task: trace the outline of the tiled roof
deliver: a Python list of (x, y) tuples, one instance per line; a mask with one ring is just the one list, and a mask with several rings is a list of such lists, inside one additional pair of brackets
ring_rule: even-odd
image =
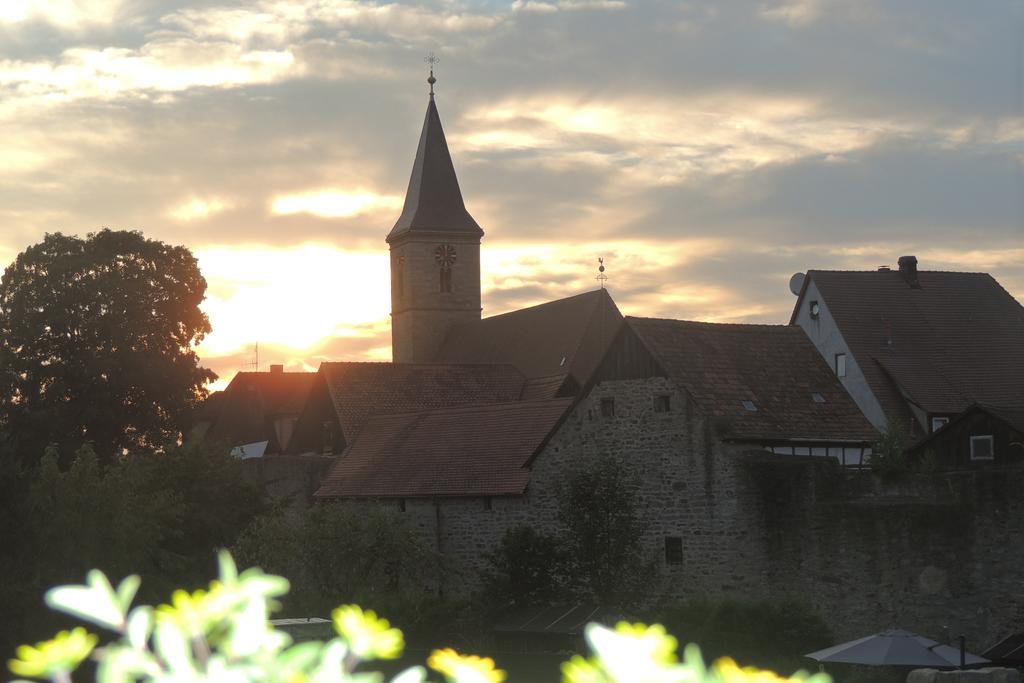
[(431, 97), (426, 113), (402, 214), (388, 236), (388, 241), (409, 231), (438, 231), (466, 233), (479, 236), (484, 232), (466, 210), (435, 102)]
[(351, 441), (369, 418), (377, 415), (517, 400), (522, 392), (524, 378), (516, 368), (508, 365), (453, 365), (374, 362), (324, 362), (319, 370), (324, 376), (331, 399), (346, 441)]
[(900, 396), (886, 385), (892, 381), (906, 397), (929, 413), (956, 413), (975, 403), (1024, 406), (1024, 308), (987, 273), (917, 271), (919, 287), (911, 287), (898, 271), (811, 271), (807, 275), (815, 284), (872, 389), (887, 412), (900, 414)]
[[(776, 325), (720, 324), (627, 317), (627, 323), (673, 381), (688, 392), (702, 409), (716, 419), (726, 439), (811, 439), (827, 441), (872, 441), (877, 435), (800, 327)], [(748, 410), (743, 401), (748, 401), (757, 410)], [(813, 399), (816, 392), (824, 402)]]
[(517, 495), (524, 493), (531, 473), (526, 465), (543, 444), (572, 404), (571, 398), (543, 401), (519, 402), (376, 416), (369, 419), (358, 436), (341, 457), (316, 494), (316, 498), (389, 497), (418, 498)]
[(569, 379), (569, 374), (566, 373), (547, 377), (531, 378), (525, 382), (520, 396), (520, 400), (537, 400), (553, 398), (557, 397), (562, 389), (566, 386)]
[(601, 289), (457, 326), (449, 333), (439, 353), (438, 363), (506, 363), (514, 365), (527, 377), (533, 379), (569, 373), (579, 385), (585, 384), (604, 355), (621, 324), (622, 316), (606, 290)]
[(269, 440), (267, 452), (278, 453), (281, 447), (277, 440), (273, 421), (275, 417), (285, 415), (298, 415), (317, 374), (309, 372), (238, 372), (217, 401), (218, 414), (206, 435), (206, 439), (230, 442), (231, 446)]

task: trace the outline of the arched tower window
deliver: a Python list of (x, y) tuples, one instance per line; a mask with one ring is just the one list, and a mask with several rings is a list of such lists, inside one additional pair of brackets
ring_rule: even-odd
[(441, 244), (435, 250), (435, 259), (440, 268), (439, 277), (439, 290), (443, 293), (448, 293), (452, 292), (452, 267), (456, 260), (456, 250), (454, 246), (449, 244)]

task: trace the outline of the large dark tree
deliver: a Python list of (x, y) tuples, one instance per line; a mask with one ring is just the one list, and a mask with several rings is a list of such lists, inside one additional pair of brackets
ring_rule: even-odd
[(0, 286), (0, 426), (20, 454), (38, 454), (46, 444), (55, 443), (67, 454), (89, 440), (102, 457), (125, 449), (158, 447), (174, 441), (199, 400), (205, 396), (204, 384), (216, 375), (200, 366), (193, 348), (210, 330), (209, 320), (199, 307), (207, 286), (189, 249), (143, 238), (141, 232), (103, 230), (83, 238), (55, 233), (25, 250), (5, 271)]

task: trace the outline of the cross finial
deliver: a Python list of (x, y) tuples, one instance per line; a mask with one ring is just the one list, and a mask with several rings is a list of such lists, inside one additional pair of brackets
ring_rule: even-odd
[(599, 269), (598, 267), (599, 274), (595, 279), (599, 281), (601, 289), (605, 289), (605, 282), (609, 279), (605, 272), (604, 260), (602, 256), (598, 258), (599, 264)]
[(430, 87), (429, 95), (432, 100), (434, 96), (433, 86), (436, 81), (433, 72), (433, 67), (441, 60), (431, 51), (424, 59), (425, 63), (429, 64), (430, 68), (430, 73), (427, 81)]

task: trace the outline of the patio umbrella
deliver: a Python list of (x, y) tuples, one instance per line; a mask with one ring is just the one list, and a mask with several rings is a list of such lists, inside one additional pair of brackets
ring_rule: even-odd
[[(841, 663), (869, 665), (910, 666), (944, 668), (960, 666), (960, 650), (907, 631), (894, 629), (827, 648), (804, 655), (821, 663)], [(988, 664), (989, 660), (970, 653), (965, 653), (965, 664)]]

